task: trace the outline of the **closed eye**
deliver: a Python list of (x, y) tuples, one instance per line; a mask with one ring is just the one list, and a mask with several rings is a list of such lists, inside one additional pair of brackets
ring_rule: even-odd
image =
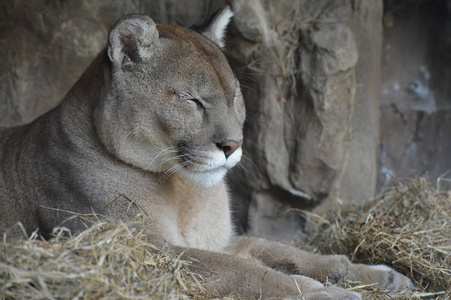
[(188, 101), (192, 101), (193, 102), (197, 105), (199, 109), (205, 110), (205, 108), (203, 104), (197, 99), (188, 99)]
[(197, 109), (205, 110), (205, 107), (201, 101), (195, 98), (190, 94), (186, 92), (183, 92), (179, 94), (179, 98), (186, 101), (186, 102), (196, 104), (196, 106), (199, 108)]

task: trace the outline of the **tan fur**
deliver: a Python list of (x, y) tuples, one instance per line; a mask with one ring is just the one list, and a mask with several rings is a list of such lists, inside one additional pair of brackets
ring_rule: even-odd
[(121, 19), (110, 31), (107, 50), (101, 53), (67, 95), (59, 106), (30, 124), (0, 132), (0, 232), (12, 233), (6, 229), (20, 221), (28, 232), (38, 229), (47, 239), (55, 226), (67, 226), (74, 233), (82, 231), (86, 226), (81, 219), (71, 218), (72, 213), (97, 215), (127, 221), (139, 213), (146, 216), (149, 233), (157, 243), (167, 243), (192, 263), (191, 268), (205, 275), (207, 292), (214, 296), (233, 294), (243, 297), (262, 298), (276, 297), (314, 299), (359, 299), (358, 295), (338, 288), (324, 287), (319, 281), (338, 281), (348, 278), (395, 289), (411, 286), (410, 280), (383, 265), (374, 267), (351, 264), (347, 258), (340, 256), (321, 256), (271, 241), (234, 235), (231, 221), (228, 193), (222, 176), (240, 160), (242, 134), (245, 112), (239, 85), (221, 50), (223, 31), (231, 14), (228, 8), (219, 11), (209, 22), (195, 26), (204, 36), (187, 29), (165, 25), (156, 25), (146, 16), (136, 15)]

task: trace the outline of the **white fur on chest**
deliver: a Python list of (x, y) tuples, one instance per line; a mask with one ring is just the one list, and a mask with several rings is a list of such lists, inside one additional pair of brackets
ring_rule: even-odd
[(229, 206), (229, 200), (225, 185), (222, 182), (214, 187), (208, 189), (196, 187), (192, 187), (190, 183), (185, 187), (186, 182), (183, 182), (170, 194), (165, 204), (164, 224), (160, 224), (159, 230), (167, 242), (173, 245), (200, 249), (218, 252), (223, 252), (225, 247), (228, 245), (233, 234), (233, 228), (231, 222), (231, 216)]
[(178, 242), (180, 242), (179, 246), (182, 246), (218, 252), (222, 252), (229, 243), (232, 233), (232, 228), (228, 218), (205, 218), (202, 216), (194, 221), (188, 229), (181, 226), (178, 229)]

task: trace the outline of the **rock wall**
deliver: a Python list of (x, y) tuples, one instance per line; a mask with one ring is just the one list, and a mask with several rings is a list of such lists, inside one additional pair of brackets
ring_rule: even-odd
[(451, 168), (451, 85), (451, 1), (422, 1), (388, 2), (385, 7), (384, 28), (384, 37), (382, 57), (381, 129), (381, 145), (380, 168), (378, 184), (381, 189), (388, 184), (392, 178), (417, 177), (427, 173), (432, 181), (442, 176), (446, 179), (440, 182), (442, 188), (451, 188), (451, 182), (447, 173)]
[(334, 208), (337, 198), (354, 202), (363, 201), (374, 194), (377, 171), (376, 157), (378, 148), (380, 63), (382, 3), (377, 1), (313, 1), (234, 1), (233, 7), (247, 17), (240, 18), (239, 12), (235, 21), (236, 28), (229, 41), (228, 54), (238, 66), (248, 66), (244, 69), (239, 69), (248, 111), (248, 117), (245, 128), (245, 153), (253, 162), (243, 161), (249, 170), (244, 182), (237, 169), (236, 175), (229, 177), (234, 190), (236, 210), (241, 227), (252, 234), (290, 241), (300, 228), (307, 230), (304, 217), (298, 210), (316, 208), (317, 214)]
[(112, 0), (92, 1), (84, 0), (74, 1), (10, 0), (0, 2), (0, 127), (27, 123), (57, 105), (98, 53), (106, 46), (106, 38), (109, 30), (116, 20), (125, 14), (136, 13), (147, 13), (159, 23), (170, 23), (176, 25), (190, 25), (207, 14), (207, 1), (128, 1)]
[[(333, 208), (337, 197), (345, 201), (359, 202), (375, 194), (379, 125), (380, 57), (382, 37), (382, 1), (346, 0), (341, 1), (325, 0), (235, 0), (230, 2), (235, 14), (228, 36), (226, 53), (242, 84), (248, 115), (245, 126), (244, 165), (229, 175), (238, 228), (258, 236), (268, 236), (281, 240), (290, 240), (300, 229), (307, 230), (304, 215), (292, 209), (315, 209), (320, 213)], [(90, 1), (86, 0), (74, 1), (9, 0), (0, 2), (0, 126), (13, 125), (29, 122), (57, 104), (99, 51), (105, 47), (108, 30), (115, 20), (126, 13), (146, 13), (157, 22), (188, 26), (224, 5), (226, 1), (188, 0), (121, 1), (115, 0)]]

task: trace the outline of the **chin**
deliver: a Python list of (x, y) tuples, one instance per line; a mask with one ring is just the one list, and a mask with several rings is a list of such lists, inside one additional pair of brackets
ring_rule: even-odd
[(219, 183), (224, 177), (228, 170), (226, 167), (221, 167), (210, 171), (200, 172), (193, 172), (188, 170), (184, 168), (179, 171), (182, 175), (195, 184), (202, 187), (207, 188), (211, 187)]

